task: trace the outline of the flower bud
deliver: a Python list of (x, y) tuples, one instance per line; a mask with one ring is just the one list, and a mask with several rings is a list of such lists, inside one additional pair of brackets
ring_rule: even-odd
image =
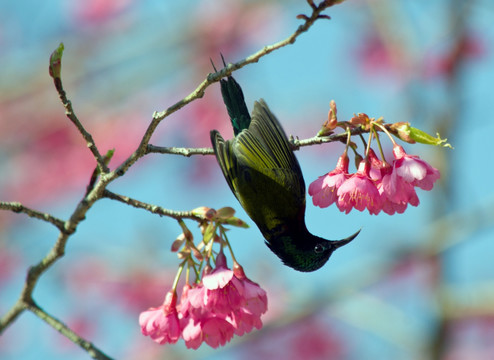
[(408, 122), (399, 122), (392, 124), (390, 127), (391, 132), (397, 136), (400, 139), (406, 142), (412, 144), (416, 142), (414, 141), (410, 135), (410, 130), (411, 128)]
[(185, 236), (182, 232), (172, 244), (171, 249), (172, 252), (177, 252), (184, 243), (185, 241)]
[(337, 126), (337, 111), (336, 104), (333, 99), (330, 102), (330, 109), (328, 113), (328, 119), (324, 122), (322, 127), (317, 134), (317, 136), (326, 136), (330, 135)]
[(56, 50), (52, 52), (49, 62), (49, 73), (52, 78), (56, 79), (60, 79), (61, 75), (61, 61), (64, 48), (64, 47), (63, 43), (60, 43), (60, 44)]
[(369, 118), (367, 114), (363, 113), (359, 113), (358, 115), (354, 115), (350, 120), (349, 123), (355, 126), (364, 126), (369, 124), (371, 119)]
[(191, 211), (193, 215), (204, 218), (209, 220), (213, 219), (216, 215), (216, 211), (213, 209), (208, 207), (202, 206), (197, 208), (196, 208)]

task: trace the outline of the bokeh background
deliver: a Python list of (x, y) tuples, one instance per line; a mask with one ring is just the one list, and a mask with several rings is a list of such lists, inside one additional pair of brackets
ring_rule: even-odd
[[(174, 277), (178, 261), (168, 248), (181, 231), (176, 222), (109, 200), (98, 201), (67, 245), (66, 255), (42, 277), (34, 293), (37, 303), (111, 356), (120, 359), (450, 359), (494, 359), (494, 195), (490, 162), (494, 71), (494, 5), (490, 0), (458, 1), (350, 0), (327, 11), (333, 20), (320, 20), (292, 46), (281, 49), (234, 73), (245, 93), (248, 106), (262, 96), (290, 133), (305, 139), (315, 134), (326, 117), (331, 98), (336, 101), (341, 121), (361, 111), (389, 122), (406, 121), (433, 134), (438, 131), (454, 146), (454, 150), (416, 145), (404, 145), (408, 153), (417, 154), (441, 170), (442, 178), (431, 192), (419, 191), (420, 206), (393, 216), (355, 212), (345, 216), (335, 208), (315, 209), (308, 198), (307, 223), (312, 233), (332, 239), (342, 238), (362, 227), (362, 234), (350, 245), (337, 251), (323, 269), (306, 275), (287, 268), (267, 249), (257, 228), (231, 230), (230, 234), (238, 259), (250, 277), (268, 291), (269, 310), (264, 319), (265, 326), (218, 349), (187, 350), (183, 344), (160, 346), (141, 335), (137, 320), (141, 311), (160, 304)], [(300, 23), (296, 15), (310, 12), (306, 1), (242, 0), (191, 1), (129, 0), (33, 1), (1, 1), (0, 7), (0, 201), (18, 201), (66, 220), (84, 192), (95, 163), (78, 132), (66, 118), (47, 71), (49, 54), (63, 41), (65, 45), (62, 73), (66, 90), (80, 120), (92, 134), (102, 152), (114, 147), (113, 168), (134, 151), (155, 110), (162, 110), (189, 94), (211, 70), (210, 57), (220, 66), (220, 51), (231, 63), (290, 35)], [(110, 190), (171, 209), (187, 210), (203, 205), (212, 207), (233, 206), (241, 217), (248, 220), (223, 179), (213, 157), (156, 155), (147, 155), (122, 178), (110, 185)], [(3, 210), (0, 214), (0, 314), (4, 314), (17, 300), (28, 267), (43, 258), (58, 236), (54, 226)], [(162, 146), (209, 146), (209, 130), (215, 128), (230, 138), (231, 130), (217, 83), (209, 88), (204, 97), (164, 120), (150, 142)], [(0, 359), (86, 359), (89, 355), (27, 311), (0, 336)], [(344, 147), (339, 143), (304, 148), (297, 153), (307, 184), (333, 168)]]

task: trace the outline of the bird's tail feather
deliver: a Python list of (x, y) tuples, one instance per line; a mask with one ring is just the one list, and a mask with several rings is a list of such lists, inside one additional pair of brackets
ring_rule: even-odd
[(235, 136), (243, 130), (249, 127), (251, 118), (247, 108), (242, 90), (240, 86), (232, 76), (228, 76), (227, 80), (220, 80), (222, 97), (227, 109), (234, 131)]

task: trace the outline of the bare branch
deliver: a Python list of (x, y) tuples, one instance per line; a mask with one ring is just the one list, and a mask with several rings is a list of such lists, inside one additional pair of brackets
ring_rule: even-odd
[(45, 213), (25, 207), (25, 206), (18, 202), (0, 202), (0, 209), (4, 210), (8, 210), (12, 211), (16, 213), (24, 213), (33, 218), (36, 218), (50, 223), (57, 227), (60, 231), (64, 231), (65, 222), (47, 213)]
[(63, 93), (59, 93), (61, 99), (66, 111), (65, 110), (66, 115), (72, 122), (77, 128), (83, 137), (86, 142), (87, 146), (92, 153), (99, 167), (101, 172), (106, 173), (109, 171), (108, 167), (104, 163), (103, 159), (91, 135), (84, 127), (75, 114), (71, 102), (65, 97), (65, 92), (62, 88)]
[(233, 64), (229, 64), (219, 71), (214, 73), (210, 73), (204, 81), (192, 92), (184, 98), (161, 112), (155, 112), (151, 122), (146, 131), (142, 139), (140, 144), (133, 154), (119, 166), (115, 173), (119, 176), (123, 175), (136, 161), (148, 152), (148, 144), (155, 130), (161, 121), (191, 102), (203, 97), (206, 89), (211, 85), (221, 79), (230, 75), (235, 71), (249, 64), (258, 62), (261, 58), (278, 49), (294, 43), (299, 36), (306, 31), (319, 19), (322, 12), (329, 7), (341, 1), (323, 1), (318, 6), (312, 7), (313, 12), (310, 17), (306, 16), (303, 18), (304, 22), (292, 35), (281, 41), (265, 47), (253, 54)]
[[(146, 153), (155, 153), (177, 155), (188, 157), (195, 155), (214, 155), (214, 152), (212, 148), (193, 148), (171, 147), (162, 147), (148, 144)], [(302, 147), (316, 145), (338, 141), (345, 142), (347, 137), (347, 133), (342, 133), (338, 134), (334, 134), (327, 136), (313, 136), (315, 137), (300, 140), (291, 136), (289, 140), (293, 150), (298, 150)], [(351, 131), (351, 136), (370, 132), (369, 131), (361, 128), (356, 128)]]
[[(163, 148), (153, 146), (148, 144), (156, 128), (162, 120), (191, 102), (203, 96), (207, 87), (246, 65), (256, 62), (262, 57), (289, 44), (293, 44), (298, 36), (309, 29), (317, 20), (326, 16), (321, 16), (321, 12), (334, 3), (329, 1), (323, 1), (313, 9), (312, 15), (303, 17), (304, 22), (293, 34), (284, 40), (264, 48), (242, 60), (233, 64), (229, 64), (219, 71), (209, 75), (193, 92), (164, 111), (159, 113), (155, 112), (152, 120), (143, 136), (140, 144), (131, 156), (124, 161), (116, 170), (110, 172), (105, 160), (99, 151), (91, 135), (84, 127), (75, 114), (71, 102), (67, 97), (62, 85), (60, 74), (63, 45), (58, 48), (50, 59), (50, 74), (53, 78), (55, 86), (65, 110), (66, 116), (74, 124), (85, 140), (97, 163), (98, 171), (94, 171), (84, 197), (79, 201), (68, 221), (63, 221), (51, 215), (27, 208), (19, 203), (0, 202), (0, 209), (26, 213), (30, 217), (40, 219), (53, 224), (60, 230), (57, 240), (48, 253), (35, 265), (29, 268), (23, 288), (17, 301), (12, 307), (0, 320), (0, 333), (6, 329), (23, 311), (29, 310), (84, 349), (95, 359), (111, 359), (90, 343), (80, 337), (59, 320), (48, 314), (35, 304), (32, 295), (35, 287), (41, 275), (60, 258), (64, 255), (67, 242), (69, 238), (76, 230), (80, 222), (84, 220), (87, 212), (95, 202), (104, 197), (119, 201), (137, 208), (141, 208), (151, 212), (177, 219), (187, 218), (197, 220), (202, 219), (191, 212), (174, 211), (141, 202), (137, 200), (110, 192), (106, 188), (110, 182), (123, 175), (135, 162), (148, 153), (153, 152), (176, 154), (187, 156), (195, 154), (207, 155), (212, 154), (212, 150), (208, 148), (197, 149)], [(297, 144), (297, 148), (305, 145)]]
[[(86, 213), (95, 201), (101, 198), (103, 189), (106, 184), (101, 178), (90, 193), (81, 200), (68, 221), (64, 222), (49, 215), (37, 212), (15, 203), (0, 203), (7, 208), (12, 208), (20, 212), (24, 212), (31, 216), (45, 220), (55, 224), (61, 227), (59, 235), (52, 249), (35, 265), (29, 268), (24, 285), (18, 300), (0, 321), (0, 333), (11, 323), (17, 318), (22, 311), (26, 310), (28, 304), (33, 304), (32, 294), (39, 278), (52, 264), (64, 255), (66, 244), (68, 239), (75, 231), (79, 222), (84, 219)], [(56, 219), (52, 221), (46, 219)]]
[(66, 115), (76, 127), (83, 137), (86, 142), (86, 144), (92, 153), (98, 165), (100, 172), (108, 173), (109, 170), (97, 148), (91, 134), (86, 130), (75, 114), (72, 105), (71, 101), (67, 99), (66, 93), (63, 87), (61, 75), (62, 61), (64, 46), (62, 42), (56, 50), (51, 55), (49, 61), (49, 74), (53, 79), (55, 87), (59, 95), (59, 97), (65, 109), (65, 113)]
[(107, 198), (121, 202), (134, 207), (146, 210), (154, 214), (157, 214), (161, 216), (167, 216), (176, 219), (182, 219), (186, 218), (191, 219), (199, 221), (203, 219), (199, 216), (195, 215), (190, 211), (176, 211), (163, 208), (159, 206), (146, 203), (136, 200), (127, 196), (117, 194), (105, 189), (103, 196)]
[(111, 358), (105, 354), (91, 343), (81, 337), (74, 332), (66, 325), (62, 322), (46, 312), (36, 304), (33, 302), (27, 305), (27, 309), (28, 309), (41, 319), (47, 323), (51, 326), (56, 330), (73, 342), (78, 345), (86, 351), (92, 358), (100, 360), (111, 360)]
[(4, 330), (12, 323), (16, 320), (19, 315), (25, 310), (26, 310), (26, 306), (24, 302), (20, 300), (19, 299), (5, 315), (0, 318), (0, 336)]
[(164, 147), (156, 146), (148, 144), (146, 153), (159, 153), (164, 154), (181, 155), (187, 157), (194, 155), (214, 155), (214, 152), (212, 148), (190, 148), (168, 147)]
[[(298, 150), (302, 147), (316, 145), (333, 142), (339, 141), (345, 143), (348, 135), (345, 131), (344, 133), (334, 134), (327, 136), (315, 136), (311, 138), (299, 140), (300, 139), (290, 136), (290, 142), (293, 150)], [(361, 128), (355, 128), (350, 131), (351, 136), (370, 132), (369, 131)]]

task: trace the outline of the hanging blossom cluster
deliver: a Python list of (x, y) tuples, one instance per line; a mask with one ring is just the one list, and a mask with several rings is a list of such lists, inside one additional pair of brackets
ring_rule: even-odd
[[(440, 172), (425, 161), (414, 155), (407, 154), (402, 146), (398, 145), (394, 140), (393, 135), (409, 143), (419, 142), (432, 145), (451, 146), (439, 137), (435, 138), (411, 126), (407, 123), (384, 124), (381, 118), (377, 120), (370, 118), (365, 114), (359, 114), (347, 122), (338, 122), (336, 115), (336, 105), (332, 100), (328, 118), (317, 136), (327, 136), (338, 126), (343, 127), (348, 133), (347, 144), (343, 153), (339, 158), (335, 169), (320, 177), (310, 184), (308, 192), (312, 198), (313, 204), (322, 208), (327, 207), (334, 203), (340, 211), (348, 213), (354, 208), (359, 211), (368, 210), (370, 214), (377, 215), (382, 211), (390, 215), (404, 212), (409, 204), (413, 206), (418, 206), (419, 202), (415, 189), (431, 190), (434, 184), (440, 177)], [(350, 141), (350, 130), (357, 127), (361, 127), (370, 133), (367, 145), (364, 159), (356, 150), (356, 145)], [(386, 160), (382, 151), (379, 135), (379, 131), (384, 132), (391, 140), (393, 144), (393, 159), (391, 163)], [(349, 165), (348, 148), (352, 149), (355, 153), (357, 173), (349, 174)], [(371, 140), (375, 138), (381, 154), (381, 160), (371, 147)]]
[[(191, 211), (205, 220), (200, 225), (203, 238), (197, 246), (193, 243), (193, 236), (182, 220), (178, 221), (184, 231), (172, 245), (172, 251), (178, 251), (178, 255), (182, 260), (172, 288), (167, 294), (161, 306), (151, 308), (141, 313), (139, 319), (142, 333), (160, 344), (174, 344), (182, 337), (187, 348), (197, 349), (203, 342), (214, 348), (225, 345), (236, 335), (240, 336), (251, 331), (262, 327), (261, 315), (267, 311), (267, 293), (256, 283), (247, 278), (242, 267), (236, 261), (231, 247), (226, 236), (224, 225), (228, 224), (243, 227), (248, 227), (243, 221), (233, 216), (235, 211), (231, 208), (213, 209), (202, 207)], [(184, 268), (186, 268), (186, 278), (179, 302), (177, 292), (178, 282)], [(224, 246), (229, 247), (233, 260), (233, 269), (228, 268), (226, 258), (223, 251)], [(214, 257), (213, 244), (219, 244), (220, 249)], [(209, 264), (215, 256), (214, 268)], [(195, 281), (191, 283), (191, 272), (195, 277)]]

